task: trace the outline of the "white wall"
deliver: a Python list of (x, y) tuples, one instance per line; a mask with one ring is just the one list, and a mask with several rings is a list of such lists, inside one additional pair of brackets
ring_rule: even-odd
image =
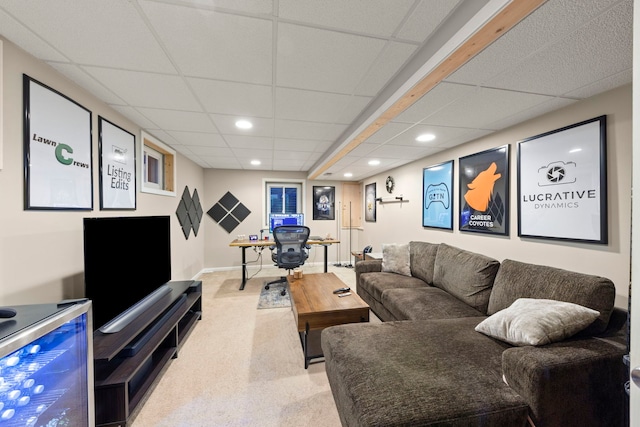
[[(0, 96), (3, 103), (3, 168), (0, 172), (0, 305), (34, 304), (59, 301), (66, 298), (78, 298), (84, 296), (82, 218), (90, 216), (170, 215), (172, 230), (172, 279), (177, 280), (191, 279), (204, 268), (203, 258), (206, 223), (201, 229), (197, 239), (192, 236), (186, 240), (179, 226), (175, 212), (184, 187), (188, 186), (191, 192), (197, 188), (199, 192), (203, 191), (203, 170), (183, 156), (177, 155), (177, 197), (160, 196), (137, 192), (137, 211), (99, 211), (98, 146), (98, 114), (136, 136), (137, 150), (140, 143), (140, 128), (72, 82), (61, 76), (51, 67), (35, 59), (3, 38), (3, 92)], [(92, 112), (93, 186), (94, 207), (92, 211), (24, 211), (23, 144), (23, 114), (22, 81), (23, 73), (66, 95)], [(114, 268), (117, 268), (117, 251), (114, 249)], [(116, 240), (104, 244), (118, 245)]]

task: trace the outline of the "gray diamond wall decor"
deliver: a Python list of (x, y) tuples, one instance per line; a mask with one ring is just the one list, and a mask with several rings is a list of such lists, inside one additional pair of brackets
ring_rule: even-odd
[(231, 193), (227, 192), (222, 198), (207, 211), (207, 214), (223, 228), (229, 233), (230, 233), (252, 212), (244, 205)]
[(187, 186), (186, 185), (177, 208), (176, 214), (186, 239), (188, 239), (192, 229), (196, 237), (202, 217), (203, 211), (196, 188), (194, 190), (193, 195), (191, 195)]

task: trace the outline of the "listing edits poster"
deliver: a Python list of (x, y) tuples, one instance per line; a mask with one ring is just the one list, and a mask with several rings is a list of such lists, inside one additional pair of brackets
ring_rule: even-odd
[(599, 243), (607, 243), (606, 140), (606, 115), (518, 142), (518, 232), (519, 236), (569, 240)]
[(134, 210), (136, 206), (135, 156), (135, 136), (103, 118), (99, 116), (100, 148), (100, 204), (102, 209)]
[(475, 232), (502, 235), (509, 235), (509, 146), (505, 145), (497, 148), (459, 158), (459, 179), (460, 197), (459, 204), (460, 208), (459, 227), (461, 231)]

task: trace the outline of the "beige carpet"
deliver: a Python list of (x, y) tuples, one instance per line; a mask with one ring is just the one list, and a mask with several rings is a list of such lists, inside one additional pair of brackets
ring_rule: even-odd
[[(240, 270), (204, 274), (200, 279), (203, 283), (203, 316), (175, 359), (170, 364), (131, 425), (135, 427), (218, 426), (260, 426), (265, 427), (300, 426), (339, 427), (340, 423), (324, 369), (324, 362), (313, 363), (305, 371), (302, 349), (290, 307), (259, 310), (257, 305), (264, 278), (279, 275), (279, 269), (266, 267), (250, 280), (243, 291), (239, 291)], [(335, 273), (349, 286), (355, 289), (355, 274), (353, 269), (329, 266), (329, 270)], [(304, 266), (304, 273), (322, 272), (322, 266)]]

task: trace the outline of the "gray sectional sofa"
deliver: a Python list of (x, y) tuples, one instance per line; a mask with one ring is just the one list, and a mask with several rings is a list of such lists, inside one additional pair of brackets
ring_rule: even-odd
[(615, 286), (606, 278), (510, 260), (498, 261), (490, 257), (444, 244), (411, 241), (408, 245), (387, 246), (382, 260), (361, 261), (355, 264), (357, 292), (383, 322), (339, 325), (325, 329), (321, 334), (326, 371), (342, 424), (346, 426), (556, 426), (625, 426), (629, 400), (623, 386), (629, 375), (622, 359), (627, 352), (627, 312), (614, 307)]

